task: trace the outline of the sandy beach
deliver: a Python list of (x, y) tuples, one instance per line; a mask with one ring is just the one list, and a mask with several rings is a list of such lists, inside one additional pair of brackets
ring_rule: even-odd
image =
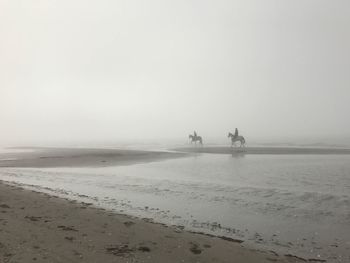
[(350, 0), (331, 1), (321, 0), (297, 1), (256, 0), (248, 1), (83, 1), (20, 1), (2, 0), (0, 4), (0, 126), (0, 263), (107, 263), (111, 262), (130, 263), (299, 263), (350, 263), (350, 124), (348, 120), (350, 89)]
[[(33, 190), (24, 189), (20, 185), (9, 182), (0, 182), (0, 262), (249, 262), (326, 262), (318, 258), (301, 258), (292, 253), (277, 253), (271, 249), (264, 249), (258, 248), (251, 244), (246, 244), (244, 240), (185, 231), (182, 227), (154, 223), (152, 218), (137, 218), (115, 213), (102, 208), (96, 207), (92, 204), (62, 198)], [(0, 167), (6, 168), (17, 167), (21, 168), (84, 167), (127, 165), (183, 157), (189, 153), (101, 149), (37, 148), (32, 151), (0, 153)], [(226, 153), (231, 148), (215, 147), (180, 148), (184, 152), (205, 152)], [(247, 150), (251, 153), (258, 152), (262, 154), (275, 150), (253, 149)], [(289, 149), (278, 149), (283, 153)], [(293, 149), (295, 153), (301, 151)], [(333, 149), (329, 152), (335, 153)]]
[(45, 194), (22, 189), (16, 186), (10, 186), (2, 183), (0, 187), (0, 233), (0, 262), (7, 262), (260, 262), (303, 262), (303, 260), (290, 255), (279, 256), (274, 251), (261, 251), (241, 246), (241, 240), (225, 240), (221, 238), (186, 232), (176, 227), (170, 227), (159, 224), (151, 223), (149, 219), (138, 219), (111, 213), (105, 210), (92, 207), (90, 204), (66, 200)]

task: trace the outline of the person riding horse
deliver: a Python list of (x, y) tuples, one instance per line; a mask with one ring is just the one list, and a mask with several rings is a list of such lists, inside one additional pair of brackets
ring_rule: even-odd
[(195, 142), (195, 145), (198, 140), (200, 144), (203, 144), (202, 137), (198, 135), (197, 134), (195, 130), (192, 136), (192, 134), (189, 135), (189, 139), (191, 139), (191, 143), (194, 142)]
[(234, 146), (236, 141), (240, 141), (241, 144), (240, 147), (244, 147), (245, 145), (245, 141), (244, 137), (238, 134), (238, 130), (239, 129), (235, 128), (235, 132), (233, 135), (230, 131), (228, 134), (228, 137), (231, 138), (231, 144), (232, 142), (231, 147), (233, 147)]
[(235, 128), (234, 138), (237, 138), (238, 136), (238, 130), (239, 129)]

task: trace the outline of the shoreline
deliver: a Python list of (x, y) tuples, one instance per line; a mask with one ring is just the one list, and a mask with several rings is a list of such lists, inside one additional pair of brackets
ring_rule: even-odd
[(128, 165), (166, 160), (166, 159), (181, 158), (189, 156), (191, 154), (201, 153), (218, 154), (229, 154), (235, 156), (242, 156), (251, 154), (262, 155), (350, 155), (350, 149), (346, 148), (314, 148), (292, 147), (245, 147), (245, 148), (225, 146), (206, 146), (194, 145), (191, 147), (179, 147), (160, 151), (120, 149), (77, 148), (41, 148), (37, 147), (15, 148), (16, 152), (10, 152), (0, 153), (0, 167), (35, 168), (74, 167), (104, 167), (118, 165)]
[[(176, 233), (186, 233), (186, 238), (179, 236), (174, 237), (174, 242), (177, 242), (178, 246), (183, 247), (185, 243), (191, 253), (188, 255), (183, 251), (181, 253), (188, 256), (184, 262), (213, 262), (199, 257), (192, 258), (193, 254), (196, 256), (209, 249), (211, 254), (214, 253), (216, 262), (231, 262), (228, 258), (235, 258), (237, 255), (231, 255), (230, 252), (216, 252), (211, 249), (221, 242), (229, 242), (240, 246), (232, 248), (239, 254), (243, 254), (239, 249), (247, 250), (253, 253), (254, 259), (253, 261), (249, 261), (245, 258), (237, 258), (245, 262), (265, 262), (264, 260), (279, 262), (326, 262), (320, 258), (307, 258), (314, 255), (299, 254), (294, 251), (298, 256), (292, 255), (294, 250), (281, 250), (271, 247), (266, 247), (256, 246), (247, 240), (243, 241), (215, 235), (185, 230), (180, 226), (171, 226), (160, 223), (154, 223), (152, 219), (146, 219), (142, 220), (142, 215), (138, 218), (128, 215), (123, 215), (124, 211), (120, 210), (122, 214), (115, 214), (115, 212), (94, 206), (90, 200), (75, 200), (69, 199), (64, 196), (56, 195), (56, 193), (50, 193), (29, 187), (9, 181), (0, 181), (0, 225), (4, 222), (3, 226), (7, 225), (11, 218), (5, 219), (1, 215), (5, 215), (9, 210), (1, 208), (14, 207), (9, 201), (5, 202), (3, 200), (12, 200), (11, 195), (18, 195), (17, 191), (24, 191), (22, 197), (17, 199), (25, 200), (26, 204), (19, 208), (24, 210), (28, 207), (33, 207), (33, 202), (43, 204), (41, 209), (37, 210), (36, 215), (20, 215), (15, 211), (15, 217), (18, 227), (14, 226), (10, 229), (5, 231), (13, 235), (18, 237), (18, 232), (11, 232), (29, 220), (35, 222), (42, 221), (42, 215), (50, 211), (49, 218), (60, 218), (60, 216), (45, 203), (54, 199), (58, 202), (65, 202), (69, 207), (64, 208), (66, 217), (64, 223), (55, 227), (50, 227), (53, 232), (49, 235), (54, 236), (53, 231), (59, 232), (61, 230), (59, 226), (65, 227), (66, 226), (71, 227), (71, 219), (76, 223), (72, 225), (74, 229), (82, 223), (87, 224), (85, 228), (95, 228), (96, 224), (100, 224), (100, 222), (109, 220), (105, 218), (91, 219), (87, 223), (83, 217), (78, 218), (73, 214), (80, 209), (89, 210), (91, 214), (99, 214), (104, 213), (104, 217), (108, 217), (118, 218), (115, 220), (128, 220), (132, 223), (127, 223), (129, 231), (133, 229), (129, 226), (137, 225), (140, 233), (133, 239), (142, 240), (152, 236), (153, 232), (158, 232), (162, 233), (166, 236), (171, 236), (163, 230), (168, 229)], [(167, 159), (196, 156), (196, 152), (201, 153), (216, 153), (227, 154), (229, 149), (231, 154), (243, 155), (247, 152), (241, 152), (241, 149), (232, 149), (228, 147), (197, 147), (178, 148), (174, 150), (184, 149), (188, 152), (154, 151), (124, 150), (114, 149), (93, 149), (71, 148), (37, 148), (32, 151), (7, 153), (0, 154), (0, 169), (10, 167), (25, 168), (29, 167), (38, 168), (65, 167), (71, 168), (76, 167), (97, 167), (120, 166), (150, 162), (155, 162)], [(122, 262), (119, 253), (121, 249), (125, 249), (128, 253), (122, 253), (124, 258), (138, 257), (139, 247), (144, 247), (135, 243), (123, 243), (124, 241), (119, 243), (118, 247), (113, 247), (118, 251), (117, 261), (106, 261), (109, 262)], [(289, 154), (285, 152), (294, 151), (294, 154), (300, 154), (300, 148), (275, 148), (257, 147), (248, 149), (258, 151), (262, 154), (271, 154), (271, 151), (278, 152), (281, 154)], [(0, 234), (0, 263), (3, 257), (4, 262), (8, 262), (6, 258), (7, 253), (11, 254), (13, 252), (7, 252), (16, 244), (14, 240), (8, 245)], [(37, 231), (44, 232), (47, 230), (34, 227), (34, 231), (30, 230), (32, 226), (27, 224), (24, 232), (30, 232), (25, 235), (37, 236)], [(139, 261), (130, 261), (133, 262), (170, 262), (163, 253), (164, 258), (158, 260), (150, 260), (143, 258)], [(266, 258), (262, 257), (258, 261), (254, 261), (256, 254), (261, 254), (276, 255), (276, 258)], [(147, 235), (143, 235), (143, 228), (148, 229), (150, 223), (156, 226)], [(204, 243), (200, 244), (196, 243), (198, 236), (203, 236), (208, 239)], [(112, 245), (105, 244), (104, 248), (100, 247), (99, 251), (104, 253), (110, 248), (115, 252), (111, 247)], [(8, 196), (4, 199), (1, 193), (6, 192), (6, 187), (10, 188), (13, 193), (8, 192)], [(51, 244), (50, 251), (58, 244), (60, 246), (67, 246), (61, 244), (62, 240), (58, 240), (55, 244)], [(329, 154), (329, 150), (333, 153), (333, 149), (325, 149), (321, 149), (322, 154)], [(123, 232), (125, 236), (135, 235), (135, 231)], [(163, 236), (163, 240), (154, 241), (156, 244), (168, 242)], [(181, 262), (179, 256), (176, 255), (173, 262)], [(36, 195), (40, 195), (46, 197), (38, 201)], [(121, 224), (111, 227), (122, 230)], [(103, 243), (104, 236), (97, 238)], [(169, 257), (173, 256), (168, 248)], [(69, 242), (72, 237), (73, 236), (67, 236)], [(22, 236), (18, 242), (23, 243)], [(76, 262), (69, 258), (68, 262)], [(305, 148), (310, 154), (310, 148)], [(254, 154), (251, 150), (248, 154)], [(46, 223), (39, 227), (45, 227)], [(252, 256), (248, 253), (248, 259)], [(166, 223), (171, 225), (175, 222)], [(106, 230), (100, 229), (101, 233)], [(81, 256), (85, 253), (79, 252)], [(5, 230), (0, 228), (2, 233)], [(151, 247), (146, 248), (152, 251)], [(148, 240), (142, 242), (152, 242)], [(146, 255), (141, 253), (141, 257)], [(51, 206), (56, 207), (55, 203)], [(95, 215), (89, 216), (95, 218)], [(282, 255), (280, 257), (276, 252)], [(65, 262), (67, 261), (56, 261), (59, 262)], [(24, 242), (32, 242), (28, 240)], [(46, 244), (46, 240), (42, 242)], [(82, 240), (78, 241), (82, 244)], [(213, 244), (208, 240), (212, 240)], [(205, 246), (209, 243), (209, 247)], [(70, 230), (75, 233), (75, 230)], [(20, 253), (18, 251), (14, 254)], [(114, 198), (120, 198), (120, 196)]]
[(191, 147), (182, 147), (171, 149), (179, 152), (188, 153), (201, 153), (222, 154), (243, 155), (247, 154), (268, 155), (350, 155), (350, 149), (346, 148), (325, 148), (291, 147), (243, 147), (217, 146), (208, 146), (194, 145)]
[(152, 223), (150, 219), (140, 219), (120, 214), (116, 214), (101, 208), (94, 207), (90, 204), (65, 199), (39, 192), (28, 190), (0, 181), (0, 222), (1, 226), (0, 245), (0, 258), (5, 262), (125, 262), (230, 262), (234, 261), (243, 262), (304, 262), (306, 260), (293, 255), (279, 255), (272, 251), (264, 251), (242, 246), (242, 241), (223, 238), (203, 234), (184, 231), (180, 228), (156, 223)]
[(108, 149), (86, 148), (25, 148), (30, 149), (34, 150), (31, 151), (0, 153), (0, 167), (15, 167), (19, 168), (30, 167), (34, 168), (69, 167), (100, 167), (118, 165), (130, 165), (140, 163), (144, 163), (174, 158), (180, 158), (186, 156), (186, 153), (163, 151), (129, 150), (125, 149)]

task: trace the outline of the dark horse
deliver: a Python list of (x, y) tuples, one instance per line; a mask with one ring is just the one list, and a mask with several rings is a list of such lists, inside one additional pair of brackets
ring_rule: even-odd
[(195, 142), (195, 144), (196, 144), (198, 140), (200, 144), (203, 144), (202, 137), (200, 136), (190, 134), (189, 137), (190, 140), (191, 138), (191, 143)]
[(228, 135), (229, 139), (231, 136), (231, 147), (233, 147), (233, 146), (236, 141), (240, 141), (241, 145), (240, 143), (240, 147), (244, 147), (245, 145), (245, 140), (243, 136), (234, 136), (230, 131)]

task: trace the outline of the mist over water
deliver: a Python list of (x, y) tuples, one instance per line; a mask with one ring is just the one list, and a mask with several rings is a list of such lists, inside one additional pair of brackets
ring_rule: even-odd
[(57, 145), (121, 143), (125, 140), (133, 142), (183, 140), (195, 129), (207, 142), (223, 142), (226, 134), (238, 127), (241, 134), (253, 142), (316, 143), (339, 144), (345, 139), (349, 141), (350, 128), (347, 114), (350, 110), (349, 102), (350, 30), (349, 2), (340, 0), (278, 1), (203, 1), (198, 2), (153, 0), (149, 2), (111, 1), (64, 1), (1, 1), (0, 9), (0, 33), (2, 41), (0, 51), (0, 122), (1, 128), (0, 145)]

